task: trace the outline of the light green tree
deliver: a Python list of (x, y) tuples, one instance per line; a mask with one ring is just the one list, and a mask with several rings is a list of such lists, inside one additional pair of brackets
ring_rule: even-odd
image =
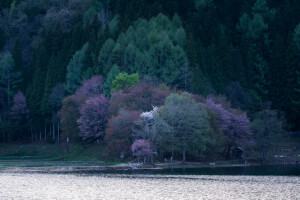
[(137, 73), (129, 75), (126, 73), (119, 73), (113, 81), (112, 83), (111, 92), (117, 91), (118, 90), (123, 89), (127, 87), (131, 87), (132, 86), (140, 81), (139, 76), (139, 74)]

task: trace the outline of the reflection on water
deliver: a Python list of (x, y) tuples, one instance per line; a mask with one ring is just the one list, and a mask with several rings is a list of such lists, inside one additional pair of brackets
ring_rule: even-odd
[(160, 199), (239, 199), (299, 199), (300, 185), (300, 176), (232, 176), (210, 175), (188, 175), (136, 174), (87, 174), (83, 173), (79, 174), (58, 174), (36, 173), (0, 173), (0, 199), (65, 199), (110, 199), (149, 199), (153, 200)]

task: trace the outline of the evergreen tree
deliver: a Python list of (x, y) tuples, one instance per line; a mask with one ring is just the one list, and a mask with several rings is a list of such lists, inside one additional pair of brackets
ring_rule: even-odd
[(68, 93), (70, 94), (74, 93), (76, 89), (80, 86), (83, 80), (83, 72), (84, 72), (86, 68), (85, 64), (86, 58), (86, 53), (88, 48), (88, 44), (85, 44), (81, 49), (74, 54), (67, 67), (67, 71), (65, 88)]
[(112, 83), (120, 72), (120, 71), (117, 65), (114, 65), (111, 69), (107, 75), (107, 76), (104, 83), (104, 94), (108, 97), (110, 97), (110, 93), (112, 85)]
[[(1, 92), (4, 92), (6, 99), (4, 102), (6, 102), (7, 109), (8, 107), (9, 109), (11, 99), (9, 98), (13, 95), (13, 91), (16, 89), (16, 85), (20, 82), (21, 72), (15, 71), (15, 65), (14, 60), (11, 54), (10, 53), (7, 53), (1, 58), (0, 63), (0, 88)], [(4, 96), (1, 97), (4, 98)]]

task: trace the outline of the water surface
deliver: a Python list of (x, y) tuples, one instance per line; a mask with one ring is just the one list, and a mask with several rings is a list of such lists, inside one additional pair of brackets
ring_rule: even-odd
[[(175, 172), (168, 171), (152, 172), (148, 171), (135, 173), (131, 172), (121, 173), (101, 173), (97, 172), (89, 173), (83, 173), (79, 172), (75, 173), (16, 173), (0, 172), (0, 199), (62, 199), (66, 200), (85, 199), (136, 199), (140, 200), (147, 199), (151, 200), (164, 199), (225, 199), (300, 199), (300, 177), (296, 175), (283, 176), (267, 175), (193, 175), (190, 169), (180, 170), (176, 168)], [(230, 170), (224, 168), (221, 170)]]

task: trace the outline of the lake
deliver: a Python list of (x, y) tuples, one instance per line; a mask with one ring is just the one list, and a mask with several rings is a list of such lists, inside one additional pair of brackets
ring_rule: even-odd
[(160, 199), (240, 199), (300, 199), (300, 166), (295, 165), (293, 166), (241, 167), (185, 169), (172, 169), (148, 171), (136, 171), (98, 172), (94, 171), (88, 172), (64, 173), (15, 173), (0, 171), (0, 199), (65, 199), (129, 199), (149, 199), (153, 200)]

